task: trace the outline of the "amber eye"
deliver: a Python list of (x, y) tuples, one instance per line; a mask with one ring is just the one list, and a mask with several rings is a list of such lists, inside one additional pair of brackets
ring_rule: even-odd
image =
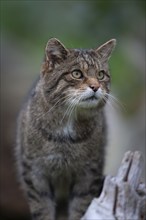
[(98, 72), (97, 77), (99, 80), (103, 80), (105, 76), (105, 72), (106, 71), (102, 70)]
[(73, 78), (77, 79), (81, 79), (83, 77), (83, 73), (79, 70), (74, 70), (71, 74)]

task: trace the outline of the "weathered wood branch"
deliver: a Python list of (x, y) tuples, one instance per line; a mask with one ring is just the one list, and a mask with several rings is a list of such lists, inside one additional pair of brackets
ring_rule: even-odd
[(102, 192), (99, 198), (93, 199), (85, 214), (80, 220), (146, 220), (146, 188), (145, 184), (140, 182), (141, 175), (143, 164), (142, 156), (140, 152), (132, 152), (128, 151), (125, 155), (122, 162), (116, 177), (106, 176)]

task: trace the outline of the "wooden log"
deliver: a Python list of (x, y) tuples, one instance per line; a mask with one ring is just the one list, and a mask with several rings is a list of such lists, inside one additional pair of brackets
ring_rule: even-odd
[(139, 151), (133, 152), (128, 151), (125, 155), (123, 159), (120, 167), (116, 177), (112, 177), (108, 175), (105, 179), (103, 189), (101, 194), (99, 198), (93, 199), (85, 214), (80, 220), (146, 220), (146, 188), (145, 184), (140, 182), (142, 170), (143, 163), (142, 156)]

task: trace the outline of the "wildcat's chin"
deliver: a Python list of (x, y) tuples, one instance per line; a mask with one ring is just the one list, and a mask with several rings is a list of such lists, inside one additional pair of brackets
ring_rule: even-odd
[(95, 108), (96, 109), (102, 105), (103, 106), (105, 104), (102, 99), (96, 98), (97, 97), (92, 97), (87, 99), (86, 99), (79, 102), (77, 106), (77, 107), (87, 109), (94, 109)]
[(108, 93), (104, 92), (105, 91), (100, 89), (96, 92), (88, 93), (88, 95), (82, 96), (82, 100), (81, 98), (78, 104), (79, 107), (82, 108), (91, 109), (89, 108), (95, 109), (93, 108), (97, 109), (99, 107), (103, 107), (106, 103), (107, 98), (107, 94)]

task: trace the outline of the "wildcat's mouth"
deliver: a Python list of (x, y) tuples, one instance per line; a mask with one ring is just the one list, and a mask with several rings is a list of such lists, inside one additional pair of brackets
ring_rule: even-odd
[(94, 95), (86, 97), (85, 97), (81, 99), (78, 105), (80, 106), (78, 107), (87, 108), (91, 108), (92, 106), (92, 108), (97, 106), (99, 102), (99, 98)]
[(87, 101), (85, 102), (90, 101), (94, 101), (99, 99), (94, 95), (93, 96), (87, 97), (82, 99), (82, 101)]

